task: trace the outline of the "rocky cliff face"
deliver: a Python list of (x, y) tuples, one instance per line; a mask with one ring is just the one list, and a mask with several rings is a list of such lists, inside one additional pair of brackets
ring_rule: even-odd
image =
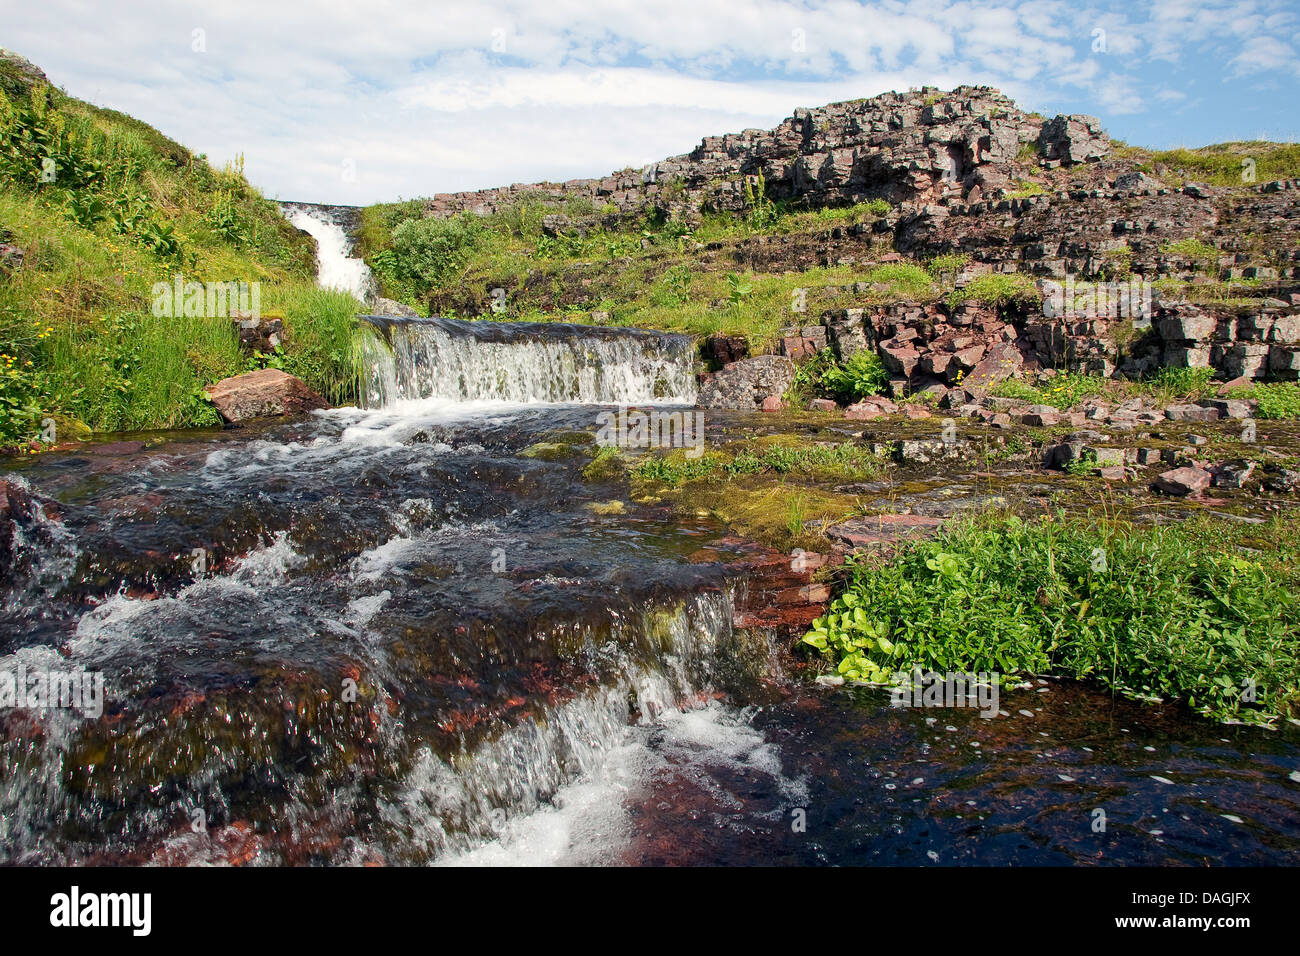
[(602, 178), (435, 195), (427, 206), (433, 215), (449, 215), (465, 210), (488, 214), (526, 194), (545, 200), (585, 199), (613, 207), (611, 214), (641, 213), (649, 205), (665, 216), (692, 220), (706, 209), (737, 210), (744, 209), (746, 177), (762, 176), (773, 199), (805, 198), (811, 205), (846, 204), (879, 197), (895, 203), (937, 202), (947, 197), (976, 201), (1010, 185), (1005, 165), (1027, 147), (1040, 154), (1048, 167), (1094, 161), (1107, 155), (1111, 144), (1094, 117), (1062, 115), (1050, 120), (1020, 111), (1010, 99), (990, 87), (961, 87), (945, 95), (931, 88), (799, 110), (772, 130), (752, 130), (704, 139), (694, 151), (635, 170), (624, 170)]
[[(734, 264), (765, 271), (798, 271), (813, 265), (870, 265), (903, 257), (923, 261), (948, 253), (965, 257), (958, 286), (990, 273), (1021, 275), (1037, 281), (1043, 304), (950, 307), (942, 301), (845, 309), (842, 302), (822, 313), (818, 336), (842, 356), (858, 347), (876, 348), (892, 373), (918, 387), (974, 373), (984, 352), (1014, 350), (1017, 357), (998, 366), (1071, 368), (1106, 375), (1139, 375), (1163, 366), (1214, 368), (1221, 378), (1300, 376), (1300, 317), (1300, 180), (1226, 188), (1162, 180), (1138, 168), (1089, 115), (1043, 117), (1020, 110), (1006, 96), (989, 87), (961, 87), (948, 93), (927, 89), (799, 110), (775, 128), (707, 138), (688, 154), (606, 177), (433, 196), (426, 214), (440, 217), (468, 210), (486, 215), (527, 197), (557, 207), (542, 223), (552, 233), (609, 227), (650, 212), (691, 225), (707, 210), (742, 211), (760, 183), (770, 200), (793, 200), (812, 209), (884, 198), (893, 209), (877, 221), (815, 237), (757, 236)], [(1234, 306), (1194, 306), (1151, 287), (1162, 278), (1186, 283), (1233, 282)], [(1051, 308), (1052, 289), (1068, 282), (1108, 285), (1111, 306)], [(1130, 287), (1144, 298), (1141, 314), (1113, 309), (1115, 296)], [(788, 340), (782, 350), (797, 360), (810, 346)], [(788, 329), (786, 340), (808, 339), (808, 328)], [(715, 252), (700, 246), (702, 267)]]

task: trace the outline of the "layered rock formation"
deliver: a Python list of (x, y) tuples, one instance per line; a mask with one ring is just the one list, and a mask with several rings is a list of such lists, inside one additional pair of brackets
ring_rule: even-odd
[[(613, 227), (649, 213), (690, 225), (710, 210), (741, 211), (754, 202), (755, 191), (814, 208), (883, 199), (893, 208), (874, 222), (832, 228), (823, 236), (754, 236), (722, 263), (714, 246), (698, 248), (700, 266), (786, 271), (833, 265), (869, 266), (904, 257), (922, 262), (944, 254), (964, 257), (958, 288), (988, 274), (1016, 273), (1039, 281), (1039, 301), (951, 306), (942, 301), (830, 307), (785, 331), (780, 351), (797, 362), (827, 345), (843, 358), (862, 348), (876, 349), (894, 377), (915, 389), (936, 382), (991, 380), (1024, 367), (1062, 368), (1104, 375), (1142, 376), (1159, 367), (1211, 368), (1222, 379), (1300, 376), (1300, 179), (1219, 189), (1136, 168), (1129, 150), (1115, 148), (1095, 118), (1077, 115), (1048, 118), (1022, 111), (1007, 97), (989, 87), (960, 87), (947, 94), (929, 88), (797, 111), (775, 128), (706, 138), (693, 152), (605, 177), (435, 196), (426, 203), (426, 214), (493, 213), (526, 197), (555, 206), (542, 225), (552, 235)], [(1229, 282), (1234, 305), (1192, 305), (1152, 286), (1163, 279), (1184, 283)], [(1094, 307), (1063, 307), (1053, 283), (1108, 284)], [(1114, 306), (1128, 288), (1143, 302), (1141, 312)], [(474, 296), (455, 306), (475, 315)]]

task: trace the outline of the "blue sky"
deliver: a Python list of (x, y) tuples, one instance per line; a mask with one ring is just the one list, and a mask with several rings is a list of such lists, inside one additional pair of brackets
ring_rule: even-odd
[(0, 0), (0, 45), (28, 56), (70, 94), (135, 115), (221, 164), (243, 153), (249, 178), (274, 198), (363, 203), (520, 182), (594, 176), (690, 150), (705, 135), (773, 126), (797, 108), (913, 87), (984, 83), (999, 87), (1029, 110), (1096, 114), (1112, 135), (1132, 143), (1160, 147), (1260, 138), (1300, 140), (1300, 4), (1283, 0), (1163, 0), (1154, 3), (961, 0), (782, 2), (775, 0), (524, 0), (472, 4), (386, 0), (167, 2), (161, 0)]

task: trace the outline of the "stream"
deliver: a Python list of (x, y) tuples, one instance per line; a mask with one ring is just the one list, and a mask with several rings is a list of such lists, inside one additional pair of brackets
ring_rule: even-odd
[(535, 448), (589, 443), (601, 412), (632, 405), (672, 410), (694, 404), (693, 348), (682, 336), (576, 326), (380, 319), (364, 406), (231, 431), (127, 435), (0, 465), (47, 505), (17, 529), (16, 569), (0, 605), (0, 671), (103, 673), (103, 710), (0, 709), (0, 863), (321, 864), (1286, 864), (1300, 852), (1300, 739), (1295, 731), (1216, 725), (1176, 708), (1117, 699), (1088, 685), (1044, 680), (1004, 692), (993, 720), (970, 708), (892, 708), (888, 691), (814, 682), (783, 634), (735, 626), (737, 603), (750, 584), (726, 527), (656, 506), (601, 507), (625, 494), (617, 482), (584, 480), (585, 454), (537, 456)]

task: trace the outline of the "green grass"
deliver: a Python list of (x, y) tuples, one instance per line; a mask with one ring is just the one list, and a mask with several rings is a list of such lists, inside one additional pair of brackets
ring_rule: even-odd
[(1175, 185), (1189, 180), (1220, 186), (1249, 185), (1243, 181), (1243, 159), (1253, 159), (1255, 164), (1255, 179), (1256, 183), (1300, 177), (1300, 144), (1249, 141), (1217, 144), (1196, 149), (1183, 148), (1160, 151), (1152, 151), (1131, 147), (1124, 149), (1122, 155), (1139, 160), (1144, 171), (1154, 172), (1157, 165), (1166, 167), (1168, 171), (1163, 178)]
[(679, 486), (687, 482), (715, 478), (725, 480), (745, 476), (764, 474), (789, 475), (812, 480), (832, 479), (857, 480), (873, 477), (879, 473), (881, 461), (867, 447), (847, 442), (830, 445), (795, 445), (777, 444), (752, 450), (742, 450), (731, 456), (715, 452), (692, 459), (679, 452), (647, 457), (632, 470), (633, 477), (646, 481), (660, 482), (672, 486)]
[(968, 301), (977, 301), (999, 308), (1015, 304), (1027, 305), (1039, 302), (1040, 297), (1036, 287), (1029, 277), (1021, 274), (989, 273), (977, 277), (965, 286), (950, 293), (948, 300), (949, 306), (955, 306)]
[[(987, 515), (951, 524), (934, 540), (910, 544), (892, 563), (851, 562), (847, 587), (804, 637), (847, 678), (881, 681), (914, 665), (941, 672), (995, 671), (1004, 675), (1051, 674), (1099, 681), (1121, 692), (1179, 700), (1211, 717), (1261, 722), (1300, 712), (1300, 545), (1290, 523), (1279, 519), (1257, 529), (1203, 519), (1176, 526), (1142, 528), (1104, 519), (1022, 521), (1014, 517)], [(1255, 701), (1243, 698), (1244, 688), (1255, 688)]]
[(1103, 394), (1109, 381), (1097, 376), (1066, 372), (1059, 374), (1042, 386), (1035, 386), (1021, 379), (1005, 379), (995, 384), (990, 391), (992, 395), (1016, 399), (1036, 404), (1048, 405), (1060, 409), (1069, 409), (1085, 399)]
[(1259, 383), (1231, 389), (1228, 397), (1243, 399), (1255, 399), (1258, 403), (1256, 415), (1261, 419), (1288, 420), (1300, 419), (1300, 383), (1290, 382), (1278, 382), (1274, 383)]
[[(220, 422), (202, 387), (263, 362), (241, 352), (234, 323), (227, 318), (155, 317), (152, 286), (182, 274), (188, 282), (260, 282), (262, 315), (283, 317), (286, 333), (283, 354), (272, 359), (335, 402), (355, 394), (358, 333), (353, 320), (359, 305), (348, 297), (315, 289), (313, 245), (243, 178), (241, 157), (221, 170), (136, 119), (75, 100), (47, 87), (19, 90), (0, 91), (0, 233), (25, 251), (24, 266), (0, 282), (0, 446), (24, 444), (41, 434), (45, 418), (103, 431), (216, 425)], [(45, 176), (44, 155), (54, 158), (54, 176)]]
[(1218, 248), (1201, 240), (1193, 238), (1186, 238), (1181, 240), (1163, 244), (1158, 251), (1167, 256), (1175, 256), (1212, 265), (1217, 263), (1220, 252)]

